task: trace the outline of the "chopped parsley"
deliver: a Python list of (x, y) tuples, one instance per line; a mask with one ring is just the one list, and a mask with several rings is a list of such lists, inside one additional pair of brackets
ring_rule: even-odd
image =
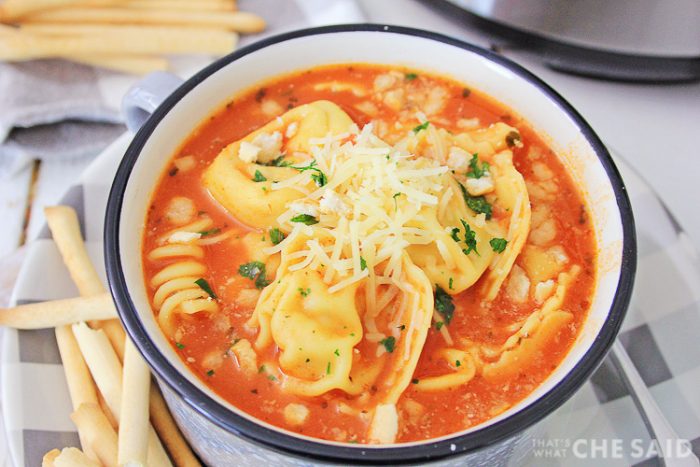
[(339, 349), (335, 349), (334, 353), (336, 356), (340, 356), (340, 354)]
[(463, 219), (459, 219), (464, 227), (465, 231), (465, 243), (467, 248), (463, 249), (464, 254), (467, 255), (473, 251), (480, 256), (480, 255), (477, 249), (476, 233), (470, 227)]
[(453, 288), (453, 279), (451, 276), (449, 279), (449, 289), (452, 290)]
[(470, 178), (478, 179), (488, 174), (490, 166), (487, 162), (482, 162), (480, 167), (479, 164), (478, 154), (473, 154), (473, 155), (469, 163), (470, 171), (467, 172), (467, 177)]
[(280, 242), (284, 240), (285, 236), (284, 233), (277, 228), (273, 228), (268, 231), (270, 238), (271, 242), (275, 245), (279, 244)]
[(196, 284), (213, 299), (216, 299), (217, 297), (210, 286), (208, 282), (203, 278), (200, 278), (193, 282)]
[(256, 260), (251, 262), (242, 264), (239, 267), (239, 274), (244, 277), (248, 278), (255, 281), (256, 288), (261, 289), (269, 285), (269, 281), (266, 278), (266, 271), (265, 264)]
[(492, 206), (488, 203), (483, 195), (475, 197), (470, 196), (466, 199), (466, 203), (468, 207), (478, 214), (484, 213), (487, 221), (492, 218)]
[(315, 182), (317, 186), (322, 187), (327, 184), (327, 177), (323, 172), (319, 171), (318, 173), (314, 174), (311, 175), (311, 179)]
[(311, 289), (309, 288), (304, 289), (300, 287), (298, 290), (300, 294), (302, 297), (306, 297), (311, 293)]
[(260, 182), (267, 181), (267, 178), (258, 170), (256, 170), (253, 178), (251, 179), (255, 182)]
[(265, 365), (261, 365), (258, 370), (258, 372), (259, 374), (264, 372), (265, 370)]
[(421, 124), (417, 126), (412, 129), (413, 133), (416, 134), (422, 130), (426, 130), (428, 127), (430, 123), (429, 121), (426, 121)]
[(492, 216), (492, 206), (486, 200), (484, 196), (471, 196), (460, 182), (459, 185), (465, 202), (470, 209), (478, 214), (484, 213), (486, 220), (490, 220)]
[(443, 318), (446, 324), (450, 325), (454, 313), (455, 307), (452, 300), (452, 297), (439, 286), (436, 286), (434, 297), (435, 310), (438, 311)]
[(319, 169), (316, 165), (318, 163), (314, 159), (309, 165), (303, 166), (289, 166), (301, 172), (311, 170), (315, 172), (311, 175), (311, 179), (315, 182), (318, 187), (322, 187), (327, 184), (328, 180), (326, 174)]
[(461, 240), (458, 235), (460, 231), (460, 229), (456, 227), (451, 229), (451, 237), (455, 242), (459, 243)]
[(209, 236), (217, 234), (221, 232), (221, 229), (219, 228), (214, 228), (214, 229), (203, 231), (197, 232), (203, 237)]
[(326, 371), (326, 373), (328, 376), (331, 372), (331, 363), (330, 360), (327, 364)]
[(456, 360), (455, 365), (456, 367), (460, 367), (461, 365), (461, 364), (460, 360)]
[(184, 349), (185, 347), (185, 345), (179, 342), (175, 342), (175, 346), (179, 349)]
[(389, 336), (379, 341), (379, 344), (383, 345), (385, 348), (387, 352), (391, 353), (394, 351), (395, 347), (396, 341), (395, 337), (391, 336)]
[(213, 369), (211, 369), (206, 372), (207, 376), (211, 377), (212, 376), (216, 373), (215, 372)]
[(412, 384), (417, 384), (419, 383), (419, 379), (415, 378), (414, 377), (411, 381)]
[(283, 167), (288, 167), (292, 164), (289, 162), (284, 160), (285, 155), (281, 155), (267, 163), (262, 165), (270, 166)]
[(471, 90), (467, 88), (464, 88), (462, 91), (462, 97), (465, 98), (469, 97), (470, 93), (471, 95)]
[(398, 326), (398, 329), (402, 331), (405, 330), (406, 326), (405, 324), (400, 324), (402, 325)]
[(508, 243), (508, 241), (502, 238), (492, 238), (489, 243), (495, 253), (502, 253), (505, 249)]
[(277, 379), (274, 375), (270, 374), (266, 377), (271, 381), (277, 381)]
[(445, 323), (442, 321), (439, 321), (435, 322), (435, 329), (438, 331), (440, 331), (444, 325)]
[(397, 199), (401, 194), (401, 192), (396, 192), (398, 193), (394, 193), (392, 197), (394, 200), (395, 206), (395, 210), (397, 210)]
[(317, 224), (318, 220), (313, 216), (308, 214), (298, 214), (290, 219), (291, 222), (300, 223), (302, 223), (306, 225), (310, 225)]
[(414, 80), (419, 76), (415, 73), (406, 73), (405, 75), (405, 79), (408, 81), (410, 81)]
[(366, 260), (362, 257), (360, 257), (360, 266), (361, 270), (363, 270), (367, 269), (367, 265)]

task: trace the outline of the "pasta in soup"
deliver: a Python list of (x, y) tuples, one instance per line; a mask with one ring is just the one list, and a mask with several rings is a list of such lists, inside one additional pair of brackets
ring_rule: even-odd
[(199, 126), (175, 154), (153, 195), (143, 241), (144, 273), (156, 319), (179, 355), (206, 386), (237, 407), (265, 422), (313, 437), (351, 443), (399, 443), (440, 437), (483, 423), (521, 401), (549, 376), (570, 349), (585, 319), (595, 284), (595, 240), (584, 199), (555, 153), (520, 117), (486, 96), (451, 79), (417, 71), (374, 65), (353, 64), (324, 67), (280, 77), (238, 95)]

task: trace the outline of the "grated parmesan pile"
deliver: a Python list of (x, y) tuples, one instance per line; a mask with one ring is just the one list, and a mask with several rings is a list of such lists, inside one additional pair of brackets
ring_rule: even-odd
[[(405, 150), (406, 144), (389, 145), (374, 134), (372, 125), (368, 124), (361, 131), (355, 125), (346, 133), (309, 140), (311, 161), (294, 167), (300, 168), (312, 164), (326, 175), (327, 183), (319, 188), (311, 178), (317, 171), (305, 170), (286, 180), (272, 184), (272, 189), (293, 188), (305, 196), (288, 204), (286, 211), (276, 220), (288, 234), (284, 241), (266, 250), (266, 254), (273, 254), (286, 249), (300, 234), (307, 238), (304, 247), (285, 251), (291, 261), (290, 271), (306, 268), (321, 272), (331, 294), (367, 278), (367, 310), (374, 316), (390, 304), (398, 289), (409, 292), (412, 286), (402, 279), (402, 257), (406, 248), (413, 244), (430, 244), (434, 235), (429, 231), (407, 225), (420, 217), (419, 211), (426, 207), (438, 208), (441, 194), (446, 188), (443, 176), (450, 169), (432, 159), (414, 155)], [(301, 215), (314, 216), (318, 223), (311, 225), (291, 221), (294, 217)], [(370, 327), (367, 338), (381, 339), (383, 335)], [(395, 285), (386, 289), (384, 293), (377, 295), (378, 286)]]

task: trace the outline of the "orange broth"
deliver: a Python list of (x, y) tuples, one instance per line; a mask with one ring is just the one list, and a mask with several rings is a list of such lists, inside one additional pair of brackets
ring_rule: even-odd
[[(482, 127), (501, 121), (518, 128), (524, 147), (513, 148), (515, 166), (528, 182), (533, 178), (532, 160), (528, 157), (531, 147), (541, 148), (541, 158), (554, 174), (560, 190), (548, 207), (553, 213), (557, 226), (556, 243), (563, 246), (571, 264), (580, 264), (582, 271), (565, 297), (563, 308), (575, 316), (533, 364), (523, 368), (517, 378), (504, 384), (490, 383), (479, 376), (457, 389), (434, 392), (420, 392), (408, 387), (401, 399), (409, 397), (426, 407), (426, 413), (416, 422), (400, 410), (398, 442), (424, 440), (460, 431), (488, 420), (524, 398), (546, 379), (562, 360), (574, 342), (586, 317), (595, 284), (595, 241), (582, 195), (556, 155), (522, 119), (494, 100), (455, 81), (418, 71), (400, 69), (411, 76), (415, 86), (430, 86), (438, 84), (448, 90), (449, 98), (440, 118), (453, 123), (462, 118), (479, 118)], [(214, 315), (203, 313), (183, 316), (179, 323), (180, 340), (171, 342), (183, 360), (205, 385), (235, 406), (259, 419), (277, 426), (314, 437), (350, 442), (366, 442), (367, 421), (338, 412), (336, 402), (348, 398), (338, 390), (313, 398), (305, 398), (283, 393), (276, 382), (263, 371), (251, 378), (245, 376), (227, 351), (235, 339), (246, 338), (253, 343), (256, 336), (243, 327), (253, 312), (253, 307), (237, 305), (236, 297), (241, 289), (250, 287), (250, 280), (239, 275), (238, 266), (249, 261), (241, 247), (234, 242), (222, 242), (206, 247), (203, 261), (208, 269), (206, 279), (218, 297), (220, 311)], [(352, 93), (313, 89), (313, 84), (336, 80), (353, 83), (371, 90), (374, 77), (390, 68), (371, 65), (336, 65), (284, 76), (239, 94), (215, 112), (190, 135), (174, 156), (194, 155), (197, 166), (183, 175), (171, 164), (161, 176), (151, 202), (143, 243), (145, 277), (148, 282), (169, 260), (150, 262), (144, 256), (157, 245), (156, 239), (171, 228), (163, 218), (166, 205), (173, 196), (186, 196), (222, 230), (235, 229), (236, 237), (252, 231), (222, 209), (201, 184), (202, 173), (223, 148), (268, 122), (271, 118), (260, 110), (262, 101), (272, 99), (286, 109), (321, 99), (334, 101), (361, 127), (372, 119), (353, 107), (363, 99)], [(481, 300), (481, 281), (454, 298), (455, 310), (449, 333), (477, 342), (500, 345), (509, 337), (503, 328), (524, 318), (539, 306), (532, 300), (515, 304), (502, 290), (491, 304)], [(432, 361), (431, 353), (445, 344), (439, 332), (431, 327), (414, 379), (444, 373), (448, 368), (444, 362)], [(288, 426), (281, 412), (289, 402), (302, 402), (309, 408), (311, 422), (299, 428)], [(214, 369), (204, 365), (212, 351), (223, 356)], [(373, 118), (392, 121), (393, 110), (380, 106), (380, 114)], [(276, 351), (269, 351), (260, 361), (273, 361)], [(444, 127), (454, 133), (461, 130), (453, 124)], [(538, 202), (531, 200), (533, 210)]]

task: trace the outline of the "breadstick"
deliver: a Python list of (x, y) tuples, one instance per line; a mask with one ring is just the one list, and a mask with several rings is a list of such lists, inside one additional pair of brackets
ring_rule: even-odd
[(188, 2), (176, 0), (128, 0), (120, 6), (125, 8), (144, 9), (171, 10), (204, 11), (235, 11), (235, 5), (233, 2), (224, 0), (200, 0), (196, 2)]
[(116, 310), (110, 294), (105, 293), (93, 296), (51, 301), (22, 305), (10, 308), (0, 309), (0, 326), (6, 326), (21, 329), (37, 329), (57, 327), (82, 321), (113, 319), (117, 317)]
[(53, 449), (45, 454), (43, 457), (42, 462), (42, 467), (54, 467), (54, 462), (57, 456), (58, 457), (61, 453), (62, 452), (58, 449)]
[(164, 10), (136, 10), (125, 8), (76, 8), (42, 11), (30, 15), (24, 18), (22, 22), (31, 23), (96, 23), (119, 24), (152, 24), (187, 26), (213, 26), (243, 33), (256, 33), (262, 31), (265, 27), (265, 21), (256, 14), (237, 11), (231, 12), (172, 11)]
[(189, 445), (182, 435), (167, 407), (159, 388), (156, 384), (151, 384), (149, 402), (150, 419), (156, 430), (161, 440), (165, 445), (174, 463), (179, 467), (200, 467), (201, 465), (192, 451)]
[(78, 409), (71, 414), (71, 418), (78, 429), (81, 439), (87, 442), (102, 464), (107, 467), (117, 467), (117, 434), (98, 405), (92, 404), (82, 404)]
[(65, 55), (60, 57), (62, 58), (82, 64), (94, 66), (119, 72), (141, 75), (156, 71), (163, 71), (168, 70), (169, 66), (168, 62), (165, 58), (147, 56), (109, 55), (79, 55), (73, 56)]
[(49, 228), (69, 272), (81, 295), (87, 296), (105, 293), (104, 287), (92, 264), (82, 239), (79, 223), (75, 210), (71, 207), (58, 205), (46, 207), (44, 211)]
[[(105, 289), (89, 257), (82, 238), (78, 218), (73, 208), (66, 206), (53, 206), (45, 208), (45, 216), (50, 230), (67, 268), (81, 295), (88, 296), (104, 293)], [(114, 319), (105, 321), (90, 321), (91, 326), (104, 329), (119, 357), (123, 359), (123, 350), (125, 334), (118, 320)]]
[[(69, 325), (55, 328), (55, 334), (59, 351), (61, 358), (73, 409), (76, 410), (81, 404), (93, 404), (98, 401), (96, 389), (85, 361), (84, 360), (77, 342)], [(96, 457), (89, 447), (86, 441), (81, 438), (81, 444), (84, 448), (88, 456), (92, 458)]]
[[(66, 447), (59, 454), (55, 456), (51, 465), (55, 467), (100, 467), (99, 463), (92, 460), (81, 451), (79, 449), (72, 447)], [(49, 454), (53, 453), (52, 450)]]
[(93, 6), (118, 4), (120, 0), (5, 0), (0, 6), (0, 21), (8, 22), (20, 18), (25, 15), (43, 10), (47, 10), (55, 8), (67, 7), (77, 5), (95, 5)]
[(191, 35), (183, 34), (161, 34), (157, 36), (128, 34), (123, 37), (108, 35), (97, 37), (90, 35), (81, 35), (50, 37), (24, 34), (11, 35), (4, 38), (0, 45), (0, 59), (12, 61), (18, 61), (49, 57), (58, 57), (103, 54), (141, 54), (206, 54), (223, 55), (233, 50), (237, 42), (237, 34), (219, 31), (211, 31), (205, 35), (195, 34)]
[[(123, 381), (121, 364), (103, 331), (90, 329), (85, 323), (74, 324), (72, 328), (90, 371), (112, 414), (119, 424), (121, 424), (122, 385)], [(148, 465), (156, 467), (172, 465), (155, 431), (149, 424), (148, 439)]]
[(118, 465), (147, 465), (147, 445), (149, 426), (149, 408), (150, 370), (130, 339), (126, 343), (123, 372), (121, 415), (119, 427), (118, 454)]

